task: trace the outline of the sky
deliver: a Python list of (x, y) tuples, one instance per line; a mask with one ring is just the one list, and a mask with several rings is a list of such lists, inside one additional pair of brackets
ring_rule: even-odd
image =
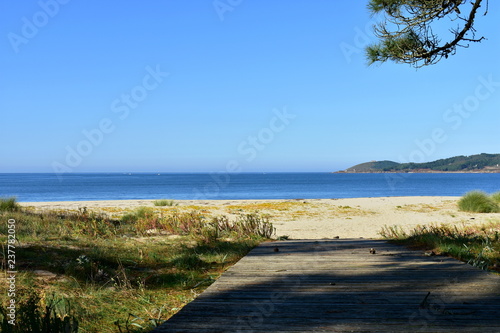
[(1, 0), (0, 5), (0, 129), (0, 172), (46, 172), (59, 174), (85, 172), (324, 172), (340, 170), (365, 161), (383, 160), (424, 162), (459, 155), (500, 152), (498, 136), (500, 121), (500, 2), (490, 0), (488, 16), (478, 15), (476, 23), (477, 34), (488, 38), (481, 43), (458, 49), (457, 54), (435, 65), (416, 70), (408, 65), (389, 63), (368, 66), (363, 47), (375, 42), (371, 27), (379, 18), (371, 16), (366, 7), (367, 1), (279, 0), (120, 0), (99, 1), (57, 0)]

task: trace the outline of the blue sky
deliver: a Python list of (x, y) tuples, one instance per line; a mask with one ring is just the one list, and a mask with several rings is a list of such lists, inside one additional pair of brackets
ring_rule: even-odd
[(462, 154), (499, 153), (498, 130), (500, 123), (500, 3), (489, 1), (489, 15), (477, 19), (477, 31), (489, 39), (466, 49), (459, 49), (456, 55), (437, 65), (417, 70), (406, 65), (387, 64), (368, 66), (362, 48), (375, 40), (368, 28), (374, 21), (366, 9), (366, 1), (256, 0), (131, 1), (61, 0), (17, 1), (0, 2), (0, 91), (1, 129), (0, 172), (115, 172), (310, 171), (336, 171), (367, 160), (428, 161)]

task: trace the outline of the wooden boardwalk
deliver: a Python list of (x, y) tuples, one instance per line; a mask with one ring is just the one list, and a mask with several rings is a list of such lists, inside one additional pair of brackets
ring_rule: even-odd
[[(375, 240), (343, 239), (319, 241), (309, 240), (266, 243), (256, 248), (226, 272), (212, 285), (196, 299), (160, 327), (153, 332), (379, 332), (500, 332), (500, 276), (480, 270), (450, 258), (439, 256), (426, 256), (420, 251), (411, 251), (402, 247)], [(376, 249), (376, 254), (370, 254), (370, 248)]]

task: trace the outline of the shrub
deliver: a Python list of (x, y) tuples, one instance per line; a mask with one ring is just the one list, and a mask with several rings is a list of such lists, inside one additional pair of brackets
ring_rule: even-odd
[(261, 215), (257, 213), (250, 214), (241, 214), (235, 224), (235, 228), (240, 237), (249, 236), (255, 236), (265, 238), (272, 238), (275, 233), (275, 229), (272, 223), (269, 222), (269, 218), (265, 215)]
[(466, 193), (459, 201), (458, 206), (461, 211), (485, 213), (499, 212), (500, 210), (499, 206), (495, 200), (490, 197), (485, 193), (480, 191), (474, 191)]
[(126, 214), (121, 217), (121, 221), (125, 223), (134, 223), (140, 220), (140, 219), (144, 219), (154, 215), (154, 210), (151, 208), (142, 206), (137, 208), (132, 212)]
[(163, 199), (161, 200), (157, 200), (153, 202), (154, 206), (177, 206), (177, 203), (174, 202), (174, 200), (167, 200)]
[(120, 220), (122, 220), (120, 221), (126, 224), (129, 223), (133, 223), (137, 222), (138, 219), (135, 213), (127, 213), (122, 216)]
[(12, 198), (0, 198), (0, 212), (7, 211), (12, 212), (21, 210), (19, 205), (16, 201), (16, 198)]
[(153, 209), (149, 207), (141, 206), (136, 209), (134, 213), (139, 218), (145, 218), (154, 214), (154, 210)]

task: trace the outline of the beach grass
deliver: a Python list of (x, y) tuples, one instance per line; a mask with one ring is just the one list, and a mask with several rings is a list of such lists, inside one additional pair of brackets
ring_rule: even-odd
[(490, 196), (493, 201), (494, 201), (498, 204), (500, 204), (500, 192), (496, 192), (494, 193)]
[(154, 206), (169, 206), (169, 207), (173, 206), (177, 206), (177, 202), (176, 204), (174, 200), (160, 199), (162, 200), (157, 200), (153, 202)]
[(497, 193), (492, 196), (480, 191), (472, 191), (465, 194), (458, 202), (459, 210), (468, 212), (487, 213), (495, 213), (500, 211), (500, 207), (498, 203), (500, 200), (500, 194)]
[(12, 197), (10, 198), (0, 198), (0, 212), (16, 211), (20, 210), (20, 206), (19, 205), (16, 201), (16, 198)]
[[(200, 293), (228, 268), (261, 242), (272, 236), (274, 229), (268, 218), (255, 214), (247, 214), (231, 220), (224, 216), (211, 216), (199, 213), (154, 212), (153, 208), (140, 208), (128, 214), (134, 217), (112, 219), (104, 214), (97, 214), (83, 208), (76, 212), (61, 211), (37, 213), (27, 210), (3, 211), (0, 215), (3, 220), (15, 220), (16, 232), (17, 273), (16, 280), (18, 306), (42, 317), (60, 318), (78, 322), (79, 332), (147, 332), (171, 316)], [(8, 298), (6, 293), (1, 295), (0, 322), (5, 318), (5, 306)], [(4, 245), (7, 241), (7, 223), (0, 225), (0, 240)], [(47, 316), (46, 308), (51, 302), (58, 303)], [(2, 288), (7, 288), (6, 279), (1, 280)], [(4, 252), (2, 266), (6, 265)]]
[(448, 224), (436, 224), (424, 226), (418, 226), (409, 232), (404, 231), (401, 227), (393, 226), (386, 226), (379, 232), (382, 237), (413, 248), (425, 249), (439, 255), (447, 255), (468, 263), (478, 268), (500, 271), (500, 221), (493, 221), (491, 222), (478, 225), (464, 225), (460, 226)]

